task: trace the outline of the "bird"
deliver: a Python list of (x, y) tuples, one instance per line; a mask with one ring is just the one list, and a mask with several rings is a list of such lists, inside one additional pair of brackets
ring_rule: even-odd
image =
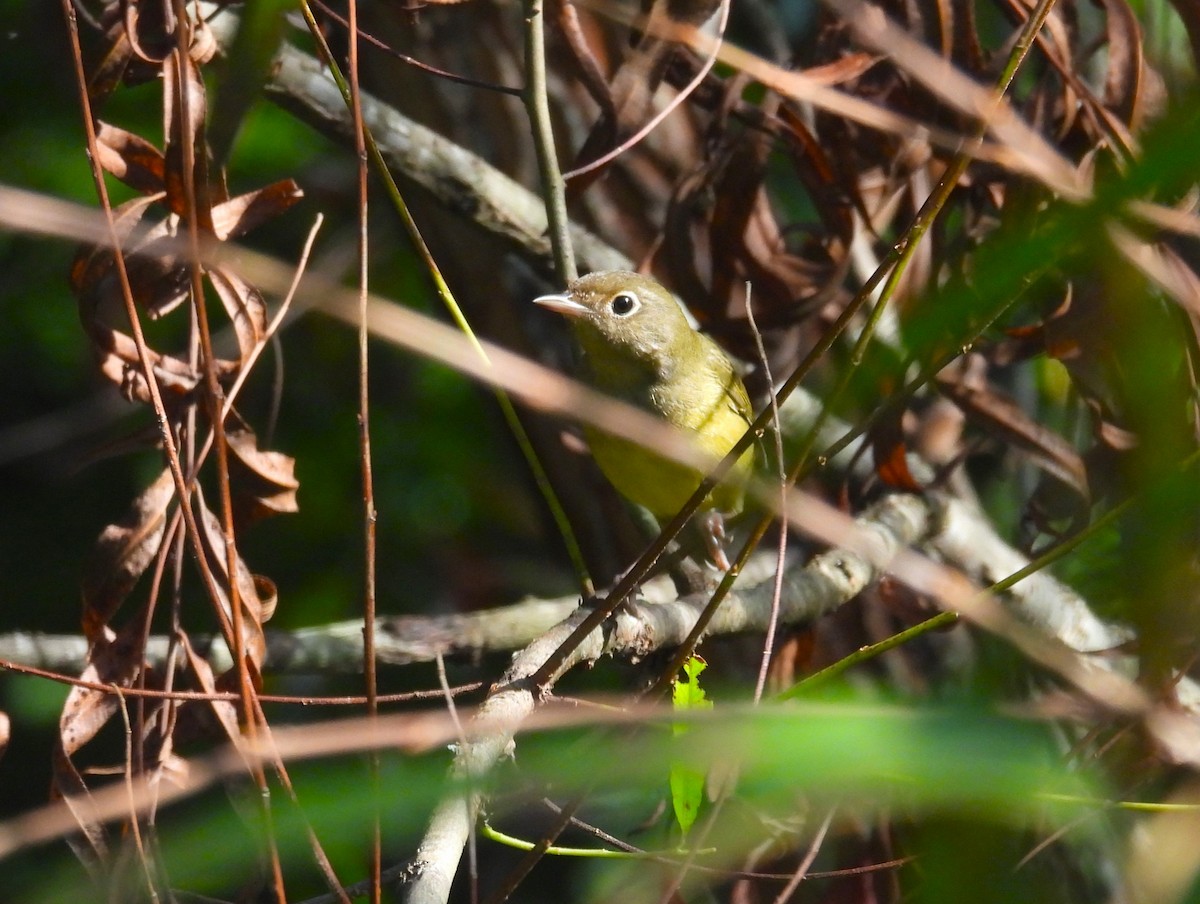
[[(694, 328), (671, 292), (653, 278), (626, 270), (607, 270), (586, 274), (570, 284), (564, 293), (537, 296), (533, 303), (567, 317), (582, 352), (580, 375), (592, 388), (643, 409), (693, 436), (701, 449), (717, 459), (723, 458), (751, 427), (753, 412), (748, 393), (731, 358), (713, 339)], [(626, 499), (645, 508), (661, 522), (675, 516), (707, 475), (691, 467), (665, 458), (633, 442), (584, 424), (582, 432), (603, 475)], [(725, 517), (742, 511), (745, 483), (754, 468), (755, 450), (753, 445), (745, 450), (702, 504), (698, 522), (710, 560), (724, 572), (731, 567), (724, 550)]]

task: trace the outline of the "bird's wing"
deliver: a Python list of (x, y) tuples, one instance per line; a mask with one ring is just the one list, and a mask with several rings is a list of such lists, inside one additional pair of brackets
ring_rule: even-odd
[(729, 357), (709, 338), (705, 337), (711, 344), (709, 354), (714, 371), (720, 374), (724, 389), (724, 403), (749, 426), (753, 420), (753, 409), (748, 394)]
[(731, 409), (740, 416), (748, 427), (753, 421), (753, 410), (746, 388), (736, 373), (726, 385), (725, 393), (727, 402)]

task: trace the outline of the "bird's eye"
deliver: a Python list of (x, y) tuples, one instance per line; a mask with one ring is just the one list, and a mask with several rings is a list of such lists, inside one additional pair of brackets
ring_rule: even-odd
[(610, 308), (614, 314), (620, 317), (625, 317), (630, 315), (638, 308), (639, 304), (638, 299), (633, 295), (629, 293), (621, 293), (613, 297), (610, 303)]

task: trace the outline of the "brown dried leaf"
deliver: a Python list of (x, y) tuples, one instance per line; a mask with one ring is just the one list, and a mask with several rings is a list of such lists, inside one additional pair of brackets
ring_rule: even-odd
[[(210, 183), (208, 173), (208, 151), (204, 136), (207, 102), (203, 80), (195, 61), (186, 57), (176, 66), (177, 56), (173, 56), (163, 64), (164, 132), (167, 142), (165, 158), (165, 180), (168, 205), (173, 213), (186, 218), (189, 205), (186, 188), (190, 184), (194, 191), (195, 214), (202, 229), (211, 230), (214, 200), (210, 195)], [(185, 172), (183, 149), (190, 146), (193, 169)]]
[(273, 486), (295, 492), (299, 485), (294, 476), (295, 459), (282, 453), (272, 451), (260, 450), (257, 445), (257, 437), (247, 428), (230, 429), (227, 433), (228, 443), (237, 460), (262, 481)]
[(1098, 405), (1093, 402), (1088, 402), (1096, 417), (1096, 436), (1103, 445), (1117, 452), (1129, 452), (1138, 446), (1138, 439), (1136, 434), (1103, 419)]
[(158, 64), (167, 60), (175, 45), (174, 35), (168, 31), (164, 6), (156, 3), (124, 3), (123, 7), (124, 17), (124, 31), (131, 44), (133, 53), (144, 62)]
[(237, 481), (237, 497), (240, 523), (250, 523), (275, 514), (293, 513), (298, 511), (297, 491), (299, 484), (294, 475), (295, 459), (280, 452), (260, 450), (257, 445), (257, 437), (248, 427), (232, 428), (227, 431), (227, 439), (232, 456), (231, 461), (231, 477)]
[[(137, 242), (127, 246), (124, 256), (127, 277), (134, 302), (153, 318), (164, 316), (188, 297), (189, 285), (188, 271), (181, 263), (174, 244), (177, 217), (169, 217), (139, 234)], [(70, 283), (79, 297), (81, 318), (96, 342), (105, 348), (110, 345), (109, 328), (98, 313), (112, 309), (124, 311), (123, 289), (114, 270), (116, 256), (109, 248), (81, 248), (72, 266)], [(130, 202), (118, 209), (118, 233), (123, 243), (136, 230), (149, 207), (163, 199), (162, 193)]]
[[(132, 339), (122, 334), (112, 333), (115, 340), (114, 349), (100, 349), (97, 354), (101, 373), (117, 386), (125, 399), (150, 405), (152, 396), (136, 355)], [(180, 399), (190, 395), (200, 383), (200, 376), (194, 372), (181, 360), (151, 352), (152, 368), (160, 391)]]
[[(778, 114), (783, 130), (784, 146), (802, 183), (811, 196), (820, 214), (823, 226), (845, 249), (850, 245), (854, 233), (853, 210), (856, 203), (861, 209), (862, 199), (856, 191), (852, 200), (847, 200), (847, 188), (855, 186), (839, 185), (826, 151), (791, 104), (780, 105)], [(868, 216), (863, 210), (863, 220), (869, 220)]]
[[(587, 82), (599, 98), (601, 114), (576, 156), (572, 169), (591, 163), (603, 157), (627, 140), (652, 118), (655, 94), (666, 76), (672, 58), (680, 48), (687, 33), (702, 25), (716, 13), (720, 0), (673, 0), (669, 3), (660, 2), (646, 5), (647, 18), (644, 30), (632, 33), (629, 50), (617, 66), (606, 90), (602, 94)], [(611, 164), (611, 159), (605, 165), (574, 177), (568, 182), (568, 197), (575, 197), (592, 185)], [(589, 55), (579, 54), (580, 48), (568, 41), (576, 53), (576, 62), (586, 66)]]
[(209, 270), (207, 274), (233, 325), (241, 358), (245, 360), (265, 338), (267, 322), (265, 300), (257, 289), (243, 280), (231, 269), (224, 267), (216, 267)]
[[(119, 700), (113, 693), (75, 685), (69, 693), (60, 718), (59, 741), (63, 753), (68, 757), (72, 757), (96, 736), (118, 710)], [(119, 635), (107, 629), (93, 643), (89, 663), (80, 676), (81, 680), (91, 683), (127, 687), (138, 674), (142, 664), (140, 653), (135, 652), (140, 646), (141, 624), (130, 624)]]
[(165, 530), (166, 512), (176, 492), (170, 469), (164, 469), (152, 484), (140, 494), (122, 519), (106, 527), (96, 541), (82, 581), (83, 612), (83, 631), (90, 642), (95, 643), (104, 637), (105, 630), (113, 615), (158, 553)]
[[(190, 297), (190, 271), (178, 252), (177, 235), (179, 220), (174, 216), (168, 216), (147, 231), (127, 252), (125, 256), (128, 278), (135, 303), (153, 319), (158, 319), (167, 315)], [(113, 300), (123, 304), (123, 299), (115, 298)], [(112, 292), (117, 295), (115, 286)]]
[(190, 765), (189, 761), (174, 753), (166, 753), (160, 757), (157, 763), (156, 776), (165, 780), (177, 788), (183, 789), (188, 787), (190, 783)]
[(924, 488), (911, 473), (907, 464), (907, 451), (902, 424), (904, 413), (904, 406), (890, 406), (888, 411), (872, 425), (869, 435), (874, 457), (876, 473), (886, 486), (911, 492), (922, 492)]
[(1081, 456), (1070, 443), (1033, 419), (1015, 402), (988, 385), (969, 385), (954, 375), (944, 371), (935, 378), (940, 390), (960, 407), (968, 419), (981, 426), (1026, 456), (1041, 469), (1074, 491), (1084, 504), (1091, 500), (1086, 467)]
[(283, 213), (303, 197), (303, 192), (293, 179), (279, 181), (260, 189), (237, 196), (214, 206), (212, 213), (212, 228), (219, 241), (239, 237), (265, 222)]
[(143, 138), (125, 130), (101, 121), (97, 133), (98, 160), (104, 169), (129, 186), (147, 195), (154, 195), (164, 191), (164, 158), (159, 150)]
[[(134, 338), (110, 326), (105, 318), (124, 311), (123, 291), (114, 271), (115, 257), (107, 248), (81, 248), (72, 265), (69, 279), (77, 297), (80, 319), (87, 332), (103, 374), (119, 387), (126, 398), (149, 403), (151, 398)], [(189, 297), (188, 274), (170, 243), (177, 220), (170, 216), (146, 232), (126, 254), (126, 268), (134, 302), (153, 318), (164, 316)], [(162, 391), (176, 397), (189, 395), (201, 381), (201, 374), (186, 361), (149, 349), (149, 358)], [(116, 223), (119, 236), (124, 240), (136, 230), (149, 207), (162, 199), (161, 195), (133, 200), (117, 209)], [(225, 380), (239, 369), (240, 361), (217, 360), (214, 365), (219, 379)], [(244, 326), (251, 326), (256, 301), (248, 303), (240, 315)]]
[(1023, 361), (1044, 353), (1058, 360), (1065, 360), (1079, 354), (1079, 342), (1071, 337), (1071, 325), (1074, 319), (1071, 313), (1074, 291), (1070, 283), (1065, 286), (1063, 302), (1040, 323), (1026, 326), (1010, 327), (1005, 331), (1009, 338), (995, 346), (990, 357), (993, 363), (1003, 366), (1019, 361)]
[(665, 75), (671, 57), (680, 45), (673, 35), (684, 33), (676, 30), (686, 26), (697, 26), (710, 18), (717, 8), (719, 0), (677, 0), (671, 3), (654, 3), (650, 6), (645, 30), (633, 38), (632, 45), (610, 80), (615, 112), (616, 135), (620, 141), (642, 126), (650, 117), (654, 95)]
[(548, 20), (556, 24), (559, 35), (570, 52), (568, 59), (573, 73), (600, 108), (600, 120), (611, 122), (615, 119), (614, 104), (604, 67), (588, 40), (574, 4), (565, 0), (552, 0), (547, 4)]
[(1133, 11), (1125, 0), (1098, 0), (1105, 10), (1108, 49), (1104, 99), (1105, 106), (1115, 111), (1123, 122), (1137, 128), (1144, 112), (1143, 91), (1143, 77), (1146, 71), (1141, 28)]
[[(236, 707), (230, 700), (213, 699), (204, 704), (211, 712), (232, 744), (234, 750), (241, 753), (242, 747)], [(195, 651), (189, 639), (185, 636), (180, 641), (190, 668), (203, 692), (215, 696), (220, 692), (209, 662)], [(190, 711), (194, 714), (194, 710), (184, 709), (185, 713)]]
[(971, 3), (960, 4), (959, 14), (956, 18), (956, 27), (954, 33), (953, 59), (969, 72), (976, 73), (984, 71), (984, 54), (979, 37), (975, 5)]
[(1148, 241), (1115, 222), (1106, 223), (1107, 231), (1115, 246), (1125, 255), (1126, 259), (1162, 289), (1193, 318), (1200, 317), (1200, 278), (1188, 263), (1167, 245)]
[(64, 754), (60, 747), (56, 746), (52, 759), (51, 795), (63, 800), (72, 814), (79, 828), (82, 839), (72, 838), (68, 840), (76, 854), (85, 865), (93, 865), (107, 860), (109, 846), (107, 834), (102, 823), (98, 817), (87, 786), (71, 759)]
[(88, 83), (88, 95), (95, 109), (99, 109), (123, 78), (133, 57), (133, 49), (125, 29), (117, 22), (107, 33), (110, 42), (100, 62), (93, 67)]
[[(69, 280), (72, 291), (79, 295), (86, 293), (98, 293), (98, 282), (112, 270), (115, 260), (112, 250), (105, 246), (80, 246), (77, 251), (69, 272)], [(154, 197), (144, 197), (131, 200), (114, 209), (114, 230), (119, 241), (123, 244), (140, 223), (147, 210), (162, 198)]]
[[(127, 399), (150, 403), (151, 397), (135, 342), (132, 337), (112, 329), (97, 319), (85, 319), (84, 324), (92, 341), (102, 373), (118, 386)], [(190, 394), (200, 382), (200, 374), (185, 361), (148, 349), (151, 366), (160, 389), (174, 396), (181, 397)], [(218, 360), (216, 367), (220, 376), (226, 376), (233, 368), (232, 363)]]
[[(211, 712), (232, 744), (235, 751), (242, 752), (241, 737), (235, 705), (230, 700), (212, 699), (204, 704)], [(195, 651), (189, 639), (185, 636), (180, 641), (190, 668), (203, 692), (214, 696), (221, 693), (209, 662)], [(189, 711), (194, 712), (185, 708), (184, 713)]]
[[(262, 629), (264, 609), (254, 577), (240, 554), (235, 554), (235, 570), (234, 579), (242, 610), (243, 648), (251, 663), (258, 669), (261, 665), (265, 652), (265, 639)], [(216, 587), (219, 598), (216, 602), (222, 607), (231, 625), (233, 620), (229, 594), (230, 578), (227, 560), (225, 533), (219, 518), (206, 504), (198, 492), (194, 508), (197, 514), (207, 564), (216, 579)]]
[(208, 25), (206, 18), (191, 21), (191, 38), (188, 49), (188, 54), (191, 60), (198, 65), (203, 65), (213, 59), (220, 50), (216, 36)]
[(261, 619), (264, 623), (272, 618), (278, 603), (278, 589), (276, 583), (266, 576), (255, 574), (253, 578), (257, 595), (259, 599), (261, 608)]
[[(833, 276), (840, 270), (822, 248), (814, 248), (811, 259), (789, 251), (763, 185), (771, 143), (766, 136), (745, 132), (733, 137), (679, 187), (668, 211), (664, 247), (675, 283), (689, 301), (696, 302), (708, 298), (725, 303), (724, 317), (739, 317), (745, 306), (745, 282), (751, 281), (758, 325), (763, 328), (793, 324), (824, 304), (828, 291), (842, 280)], [(712, 315), (711, 302), (707, 311), (701, 304), (694, 308), (699, 319)], [(704, 273), (711, 274), (711, 286), (705, 286)]]
[[(63, 797), (75, 817), (87, 846), (75, 849), (87, 858), (102, 860), (107, 856), (108, 842), (103, 825), (95, 818), (88, 787), (74, 760), (79, 751), (97, 736), (119, 710), (120, 700), (115, 693), (75, 685), (69, 692), (59, 719), (59, 733), (53, 756), (52, 793)], [(141, 652), (143, 625), (135, 619), (118, 634), (106, 629), (93, 640), (89, 662), (80, 677), (85, 682), (128, 688), (139, 674), (143, 663)]]
[(953, 48), (953, 37), (955, 33), (955, 9), (949, 0), (931, 0), (927, 3), (912, 2), (911, 9), (922, 10), (922, 18), (933, 19), (936, 15), (936, 28), (933, 21), (929, 21), (926, 27), (929, 45), (936, 48), (943, 57), (950, 59)]

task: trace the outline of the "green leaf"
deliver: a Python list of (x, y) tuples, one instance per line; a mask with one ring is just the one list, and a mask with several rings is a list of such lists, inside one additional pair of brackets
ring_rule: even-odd
[[(690, 764), (697, 758), (688, 754), (693, 752), (685, 737), (690, 729), (687, 724), (674, 723), (672, 732), (675, 737), (679, 756), (672, 759), (669, 772), (669, 780), (673, 809), (682, 833), (685, 837), (696, 820), (703, 797), (706, 772)], [(683, 665), (684, 677), (673, 682), (673, 705), (676, 711), (712, 709), (713, 704), (699, 683), (699, 674), (707, 668), (707, 664), (700, 656), (693, 656)]]

